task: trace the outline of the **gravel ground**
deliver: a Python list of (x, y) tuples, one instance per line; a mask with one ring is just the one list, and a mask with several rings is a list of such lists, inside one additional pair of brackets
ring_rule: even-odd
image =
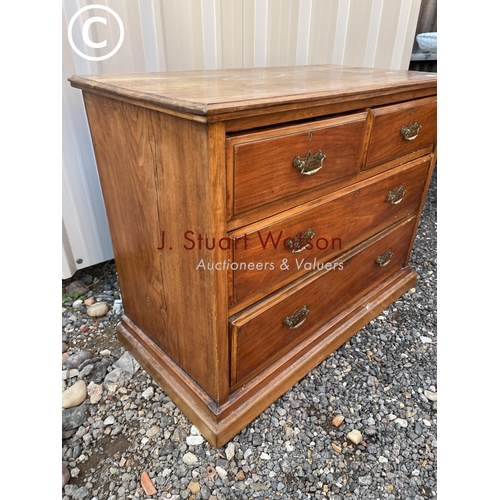
[[(113, 261), (79, 271), (72, 279), (63, 281), (63, 292), (69, 298), (63, 302), (62, 325), (63, 357), (63, 389), (84, 387), (84, 401), (63, 411), (62, 463), (63, 467), (62, 499), (117, 500), (129, 498), (182, 499), (334, 499), (428, 499), (437, 497), (437, 428), (436, 235), (437, 201), (435, 172), (426, 202), (411, 261), (419, 276), (416, 287), (404, 295), (293, 387), (222, 448), (217, 449), (208, 444), (152, 379), (129, 356), (116, 339), (116, 328), (121, 316), (119, 283)], [(109, 304), (109, 312), (102, 317), (88, 317), (86, 305), (68, 293), (67, 287), (78, 279), (88, 286), (75, 294), (90, 302)], [(361, 432), (361, 441), (356, 445), (346, 437), (354, 429)]]

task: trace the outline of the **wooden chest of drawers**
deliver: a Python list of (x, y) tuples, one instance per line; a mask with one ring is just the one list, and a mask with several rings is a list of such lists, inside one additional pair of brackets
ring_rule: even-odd
[(408, 261), (436, 157), (436, 74), (329, 66), (311, 66), (149, 74), (74, 76), (69, 81), (83, 92), (107, 212), (125, 310), (118, 332), (121, 341), (213, 445), (222, 446), (290, 387), (413, 285), (417, 278)]

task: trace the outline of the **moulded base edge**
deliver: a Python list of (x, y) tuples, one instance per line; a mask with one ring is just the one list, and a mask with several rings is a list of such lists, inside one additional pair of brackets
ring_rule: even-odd
[(268, 368), (253, 380), (232, 394), (227, 402), (219, 406), (181, 369), (125, 315), (117, 329), (119, 339), (124, 346), (136, 359), (209, 442), (212, 446), (219, 447), (224, 445), (277, 399), (376, 316), (415, 284), (417, 275), (409, 266), (402, 269), (369, 292), (354, 304), (320, 328), (315, 333)]

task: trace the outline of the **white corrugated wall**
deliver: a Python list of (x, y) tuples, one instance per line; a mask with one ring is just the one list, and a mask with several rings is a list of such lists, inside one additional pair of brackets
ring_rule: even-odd
[[(87, 74), (139, 72), (318, 64), (337, 64), (394, 69), (408, 69), (421, 0), (102, 0), (92, 1), (63, 0), (63, 83), (63, 144), (62, 209), (63, 215), (62, 244), (63, 278), (71, 277), (76, 270), (111, 259), (113, 255), (92, 146), (80, 91), (71, 87), (66, 79), (73, 74)], [(73, 51), (68, 39), (68, 24), (79, 10), (91, 5), (108, 7), (118, 15), (123, 24), (124, 43), (112, 57), (101, 61), (88, 61)], [(94, 8), (81, 13), (75, 20), (72, 31), (75, 46), (88, 56), (98, 57), (108, 53), (119, 41), (120, 29), (115, 17), (106, 10)], [(89, 38), (94, 43), (108, 44), (103, 48), (92, 48), (84, 44), (82, 32), (88, 19), (95, 16), (102, 17), (104, 21), (87, 25)]]

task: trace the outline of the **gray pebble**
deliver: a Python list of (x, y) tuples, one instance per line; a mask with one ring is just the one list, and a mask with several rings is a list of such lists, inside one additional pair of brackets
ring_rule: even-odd
[(65, 368), (79, 368), (80, 365), (92, 357), (92, 353), (88, 351), (80, 351), (69, 356), (64, 363)]
[(77, 428), (84, 423), (88, 416), (89, 412), (87, 404), (84, 402), (78, 406), (71, 408), (62, 410), (62, 430), (66, 431)]
[(363, 485), (368, 486), (372, 483), (372, 479), (371, 476), (367, 475), (365, 476), (360, 476), (359, 479), (359, 484)]
[(88, 290), (88, 288), (83, 281), (79, 280), (75, 280), (69, 284), (68, 288), (66, 292), (69, 297), (72, 298), (76, 296), (82, 296), (86, 294)]
[(94, 368), (94, 365), (90, 364), (88, 365), (87, 365), (82, 369), (80, 370), (79, 375), (80, 378), (84, 378), (91, 374)]
[(408, 427), (408, 421), (404, 419), (400, 418), (396, 418), (393, 422), (404, 428)]
[(89, 498), (91, 494), (89, 490), (85, 487), (81, 487), (74, 491), (72, 495), (73, 500), (83, 500)]

